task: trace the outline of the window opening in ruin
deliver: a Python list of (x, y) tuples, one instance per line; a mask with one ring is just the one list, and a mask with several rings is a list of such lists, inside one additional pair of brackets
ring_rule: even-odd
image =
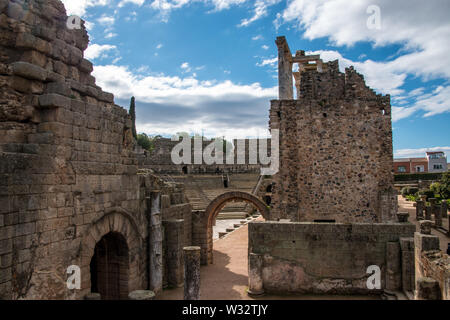
[(120, 233), (114, 232), (110, 232), (101, 239), (96, 245), (90, 265), (91, 281), (91, 292), (100, 293), (102, 300), (112, 300), (127, 299), (128, 295), (129, 259), (128, 247), (125, 239)]
[(272, 204), (271, 203), (271, 196), (265, 196), (264, 199), (265, 203), (268, 205)]
[(183, 174), (187, 174), (188, 172), (187, 166), (185, 166), (182, 168)]

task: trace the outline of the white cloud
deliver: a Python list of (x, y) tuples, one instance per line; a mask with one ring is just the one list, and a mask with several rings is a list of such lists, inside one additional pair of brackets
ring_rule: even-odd
[(213, 6), (214, 4), (215, 11), (219, 11), (227, 9), (234, 5), (238, 5), (242, 4), (248, 0), (212, 0)]
[(105, 37), (106, 39), (110, 39), (115, 37), (118, 35), (115, 33), (110, 32), (106, 34)]
[(381, 29), (368, 29), (367, 22), (369, 15), (366, 11), (369, 6), (374, 4), (372, 0), (349, 1), (345, 0), (319, 0), (315, 1), (299, 0), (292, 0), (281, 16), (284, 22), (293, 22), (304, 30), (304, 37), (311, 40), (323, 37), (328, 37), (338, 46), (346, 45), (350, 46), (360, 41), (372, 41), (376, 47), (396, 43), (402, 44), (404, 51), (402, 55), (389, 63), (389, 67), (392, 72), (408, 73), (423, 77), (426, 79), (440, 77), (450, 78), (450, 57), (448, 50), (450, 43), (450, 20), (447, 15), (450, 10), (450, 1), (430, 1), (425, 4), (418, 0), (378, 0), (376, 4), (381, 8)]
[(183, 72), (190, 72), (192, 70), (188, 62), (185, 62), (179, 67), (185, 71)]
[(156, 50), (157, 48), (158, 50), (162, 48), (163, 46), (163, 44), (159, 44), (156, 46)]
[(115, 22), (115, 18), (112, 16), (102, 15), (101, 17), (96, 20), (102, 25), (105, 26), (112, 26)]
[[(192, 77), (181, 78), (176, 76), (136, 74), (124, 66), (105, 65), (107, 66), (95, 66), (93, 74), (97, 80), (97, 84), (107, 91), (114, 93), (116, 101), (121, 100), (124, 104), (134, 95), (138, 103), (138, 130), (150, 133), (162, 133), (171, 134), (181, 131), (190, 132), (195, 129), (200, 134), (202, 129), (218, 136), (232, 134), (242, 137), (255, 134), (255, 132), (266, 133), (268, 112), (270, 105), (268, 101), (276, 97), (278, 91), (277, 87), (269, 88), (264, 88), (258, 83), (246, 85), (239, 85), (229, 81), (200, 81)], [(260, 117), (253, 116), (257, 112), (263, 115)]]
[(118, 48), (114, 45), (108, 45), (90, 44), (86, 50), (85, 49), (84, 56), (85, 58), (91, 60), (98, 58), (102, 58), (107, 56), (106, 52), (113, 50)]
[(269, 46), (265, 45), (264, 46), (263, 44), (262, 49), (267, 50), (269, 49)]
[(421, 109), (426, 112), (424, 116), (427, 117), (447, 112), (450, 112), (450, 86), (439, 86), (430, 94), (425, 94), (417, 97), (416, 104), (415, 102), (414, 108)]
[(263, 61), (259, 63), (255, 64), (260, 67), (267, 66), (275, 67), (278, 62), (278, 57), (273, 58), (263, 59)]
[(86, 13), (86, 9), (90, 7), (100, 6), (104, 6), (107, 5), (109, 0), (61, 0), (65, 6), (68, 15), (76, 15), (81, 17), (82, 16)]
[(87, 31), (91, 31), (94, 27), (95, 25), (96, 24), (88, 21), (85, 21), (85, 26)]
[(119, 4), (118, 5), (119, 8), (123, 7), (125, 4), (130, 3), (134, 4), (138, 6), (142, 6), (145, 2), (145, 0), (121, 0)]
[(251, 18), (245, 19), (243, 19), (239, 25), (240, 27), (244, 27), (248, 26), (252, 23), (267, 15), (269, 7), (274, 5), (280, 2), (282, 0), (256, 0), (254, 7), (254, 14)]
[(252, 40), (256, 41), (257, 40), (262, 40), (263, 38), (263, 36), (261, 35), (257, 35), (253, 37), (252, 36)]
[(446, 153), (447, 155), (450, 154), (450, 146), (445, 146), (447, 147), (436, 147), (426, 148), (408, 149), (404, 149), (396, 150), (394, 153), (394, 157), (397, 158), (401, 158), (420, 157), (425, 157), (427, 151), (428, 152), (434, 152), (441, 151)]

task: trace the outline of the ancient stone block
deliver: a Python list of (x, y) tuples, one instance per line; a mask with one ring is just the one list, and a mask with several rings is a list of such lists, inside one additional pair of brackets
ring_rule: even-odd
[(45, 93), (50, 94), (57, 94), (69, 97), (71, 94), (71, 90), (69, 86), (64, 82), (51, 82), (46, 85)]
[(441, 290), (439, 286), (439, 283), (434, 279), (426, 277), (421, 278), (417, 280), (416, 288), (416, 292), (415, 299), (418, 300), (441, 300), (442, 298)]
[(70, 99), (66, 97), (59, 94), (56, 94), (52, 93), (50, 94), (45, 94), (39, 97), (39, 106), (43, 108), (56, 108), (60, 107), (65, 108), (70, 108), (71, 104), (71, 103)]
[(36, 65), (27, 62), (19, 61), (20, 62), (15, 62), (11, 64), (11, 67), (14, 74), (28, 79), (43, 81), (47, 78), (47, 71), (44, 69)]

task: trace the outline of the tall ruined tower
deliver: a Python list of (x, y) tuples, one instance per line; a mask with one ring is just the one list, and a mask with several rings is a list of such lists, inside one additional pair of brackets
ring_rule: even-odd
[[(293, 57), (284, 37), (278, 37), (276, 41), (279, 55), (279, 100), (271, 101), (270, 122), (271, 130), (278, 129), (280, 133), (280, 170), (274, 178), (275, 184), (272, 203), (272, 217), (290, 219), (294, 221), (333, 220), (337, 222), (388, 222), (394, 220), (397, 207), (396, 193), (393, 188), (393, 157), (390, 96), (378, 95), (365, 84), (364, 78), (351, 67), (346, 69), (344, 74), (339, 71), (338, 61), (324, 63), (318, 55), (306, 56), (304, 51), (297, 51)], [(299, 65), (298, 73), (292, 71), (294, 63)], [(294, 99), (294, 85), (297, 90), (297, 99)]]

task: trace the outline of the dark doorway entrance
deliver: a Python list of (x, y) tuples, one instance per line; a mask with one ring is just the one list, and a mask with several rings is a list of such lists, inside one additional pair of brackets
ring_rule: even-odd
[(90, 264), (91, 278), (91, 292), (100, 293), (102, 300), (116, 300), (128, 298), (129, 259), (128, 248), (125, 238), (119, 233), (115, 232), (110, 232), (104, 236), (96, 245), (93, 257)]

